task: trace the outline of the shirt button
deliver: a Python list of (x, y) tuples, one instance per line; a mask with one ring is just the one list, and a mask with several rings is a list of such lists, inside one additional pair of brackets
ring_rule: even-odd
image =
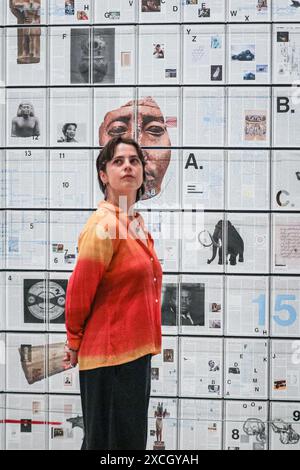
[(158, 303), (158, 299), (156, 299), (155, 302)]
[(150, 259), (153, 263), (154, 259), (152, 256)]
[(158, 281), (157, 280), (154, 276), (154, 282)]

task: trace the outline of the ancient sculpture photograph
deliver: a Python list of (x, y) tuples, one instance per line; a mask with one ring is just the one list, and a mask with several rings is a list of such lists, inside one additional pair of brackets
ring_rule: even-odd
[(115, 28), (95, 28), (91, 37), (89, 28), (71, 28), (71, 83), (115, 83)]
[(39, 119), (35, 115), (34, 109), (32, 104), (28, 102), (23, 102), (18, 106), (17, 116), (13, 118), (12, 122), (11, 137), (17, 137), (21, 138), (30, 137), (36, 137), (40, 136), (40, 132)]
[(40, 50), (41, 28), (35, 26), (40, 24), (40, 16), (41, 0), (37, 0), (33, 1), (29, 0), (10, 0), (9, 6), (12, 13), (17, 19), (17, 25), (25, 25), (28, 27), (18, 28), (18, 51), (17, 64), (32, 64), (40, 62)]

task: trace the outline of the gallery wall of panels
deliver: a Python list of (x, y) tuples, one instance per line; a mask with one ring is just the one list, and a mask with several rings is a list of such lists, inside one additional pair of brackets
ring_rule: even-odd
[(0, 449), (79, 449), (84, 435), (77, 371), (63, 365), (65, 335), (64, 314), (66, 287), (78, 255), (77, 240), (82, 227), (103, 196), (98, 186), (95, 162), (100, 149), (113, 135), (134, 136), (142, 146), (147, 160), (146, 195), (137, 205), (153, 237), (164, 274), (162, 298), (163, 352), (152, 359), (148, 449), (269, 449), (300, 450), (300, 190), (300, 136), (298, 127), (300, 63), (300, 2), (289, 0), (68, 0), (6, 1), (0, 3), (0, 278)]

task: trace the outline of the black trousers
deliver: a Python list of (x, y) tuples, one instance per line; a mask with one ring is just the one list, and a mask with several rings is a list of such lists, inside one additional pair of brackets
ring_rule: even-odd
[(81, 397), (85, 437), (82, 446), (82, 450), (146, 450), (147, 434), (147, 420), (151, 382), (151, 355), (146, 355), (134, 361), (120, 365), (81, 371), (79, 372)]

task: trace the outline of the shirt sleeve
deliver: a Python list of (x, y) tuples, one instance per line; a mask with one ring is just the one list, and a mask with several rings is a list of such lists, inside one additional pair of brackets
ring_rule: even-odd
[(66, 324), (68, 344), (71, 349), (78, 350), (83, 336), (85, 324), (90, 314), (92, 304), (99, 284), (105, 272), (109, 265), (113, 255), (113, 244), (108, 232), (104, 224), (95, 222), (86, 227), (80, 235), (78, 245), (78, 258), (73, 272), (69, 280), (66, 295), (66, 306), (65, 310), (66, 316)]

